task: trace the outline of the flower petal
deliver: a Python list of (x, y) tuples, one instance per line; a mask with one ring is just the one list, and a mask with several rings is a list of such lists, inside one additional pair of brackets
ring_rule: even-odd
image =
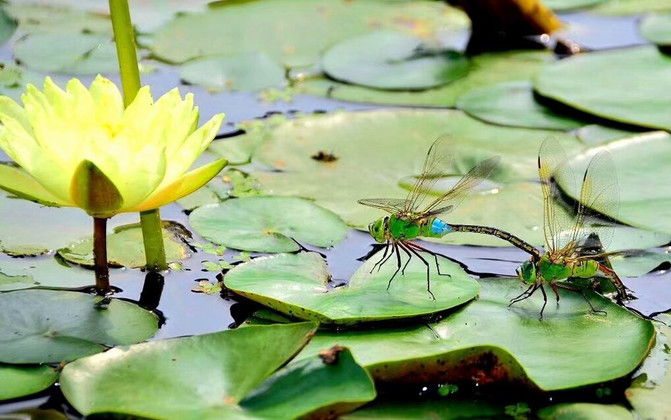
[(52, 194), (25, 171), (19, 168), (5, 164), (0, 164), (0, 188), (22, 198), (37, 202), (43, 205), (52, 206), (75, 206), (75, 204), (70, 202), (64, 201)]
[(126, 211), (144, 211), (154, 209), (170, 203), (190, 194), (200, 188), (215, 176), (226, 166), (227, 162), (224, 158), (200, 167), (191, 171), (172, 183), (159, 189), (146, 200), (136, 207)]
[(73, 177), (71, 185), (71, 196), (75, 204), (86, 211), (90, 215), (94, 217), (111, 217), (123, 206), (123, 199), (120, 192), (109, 178), (91, 161), (84, 160), (78, 165)]

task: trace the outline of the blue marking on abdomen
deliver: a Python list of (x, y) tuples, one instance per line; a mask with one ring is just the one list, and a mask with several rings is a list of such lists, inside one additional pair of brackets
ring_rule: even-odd
[(437, 218), (435, 218), (431, 226), (432, 232), (433, 234), (438, 235), (444, 235), (448, 233), (452, 230), (450, 226), (448, 224), (441, 220)]

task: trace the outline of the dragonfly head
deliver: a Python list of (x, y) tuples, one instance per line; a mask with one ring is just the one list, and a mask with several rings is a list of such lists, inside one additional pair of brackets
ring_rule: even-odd
[(368, 228), (370, 235), (374, 238), (376, 242), (381, 243), (386, 242), (386, 231), (385, 233), (387, 222), (386, 224), (387, 218), (385, 217), (377, 220), (369, 225)]
[(526, 261), (519, 267), (518, 267), (516, 271), (519, 278), (524, 282), (528, 284), (534, 283), (537, 279), (536, 272), (536, 266), (533, 261)]

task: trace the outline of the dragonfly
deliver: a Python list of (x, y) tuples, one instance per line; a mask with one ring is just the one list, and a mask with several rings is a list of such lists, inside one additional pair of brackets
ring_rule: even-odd
[[(549, 284), (559, 304), (558, 287), (580, 293), (589, 305), (592, 312), (602, 313), (606, 312), (596, 310), (584, 294), (584, 287), (577, 284), (576, 279), (591, 279), (600, 275), (610, 278), (616, 291), (618, 302), (629, 299), (626, 288), (616, 273), (603, 262), (609, 257), (621, 252), (602, 252), (609, 245), (614, 233), (614, 225), (610, 223), (596, 225), (587, 223), (592, 213), (607, 214), (615, 217), (619, 208), (619, 191), (615, 168), (610, 155), (606, 150), (601, 150), (592, 157), (583, 176), (579, 199), (576, 203), (572, 212), (566, 211), (561, 205), (561, 192), (556, 182), (560, 179), (566, 187), (575, 189), (575, 178), (561, 145), (551, 138), (543, 142), (539, 151), (538, 166), (544, 201), (544, 220), (545, 252), (539, 256), (534, 254), (517, 269), (518, 277), (530, 287), (510, 301), (511, 305), (531, 297), (539, 288), (543, 295), (544, 301), (540, 314), (541, 321), (548, 300), (544, 285)], [(594, 252), (588, 239), (596, 237), (600, 240), (601, 248), (598, 252)]]
[[(423, 164), (421, 175), (417, 177), (413, 185), (405, 199), (387, 198), (377, 198), (357, 200), (360, 204), (386, 211), (389, 215), (379, 218), (368, 226), (369, 233), (377, 243), (385, 244), (383, 254), (370, 271), (378, 270), (395, 255), (396, 259), (396, 270), (388, 281), (387, 290), (399, 272), (403, 275), (413, 256), (418, 258), (426, 267), (426, 278), (427, 290), (431, 298), (435, 299), (430, 287), (430, 264), (422, 253), (433, 256), (437, 273), (442, 276), (450, 276), (441, 272), (437, 253), (413, 241), (422, 238), (440, 238), (452, 232), (468, 232), (492, 235), (507, 241), (530, 254), (540, 256), (540, 252), (533, 246), (513, 235), (500, 229), (486, 226), (449, 224), (439, 217), (449, 213), (462, 202), (466, 195), (484, 179), (489, 177), (496, 168), (500, 160), (498, 156), (492, 157), (477, 164), (450, 189), (441, 195), (435, 196), (430, 193), (438, 181), (453, 172), (452, 160), (455, 154), (450, 135), (442, 135), (430, 147)], [(401, 251), (408, 257), (403, 265)]]

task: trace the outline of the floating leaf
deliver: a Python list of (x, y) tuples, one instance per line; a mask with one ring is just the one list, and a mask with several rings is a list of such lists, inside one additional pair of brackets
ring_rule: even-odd
[(596, 124), (591, 124), (583, 127), (577, 130), (576, 134), (579, 139), (588, 146), (593, 146), (610, 141), (633, 136), (639, 133), (635, 132)]
[(93, 75), (101, 73), (105, 74), (118, 72), (118, 65), (115, 44), (109, 36), (105, 35), (86, 33), (35, 33), (27, 35), (15, 43), (14, 48), (15, 58), (22, 64), (32, 69), (47, 72), (65, 73), (79, 75)]
[[(92, 12), (88, 10), (82, 10), (85, 3), (77, 2), (76, 7), (63, 7), (52, 1), (34, 1), (28, 2), (12, 0), (2, 6), (8, 15), (18, 21), (21, 31), (25, 33), (62, 33), (81, 34), (86, 33), (112, 36), (113, 32), (110, 19), (108, 6)], [(91, 4), (96, 2), (85, 2)]]
[(11, 38), (15, 31), (17, 26), (17, 22), (8, 15), (6, 10), (4, 6), (0, 10), (0, 45), (4, 44)]
[(397, 90), (423, 90), (443, 85), (464, 76), (469, 70), (469, 62), (463, 54), (426, 45), (419, 38), (397, 32), (387, 31), (378, 31), (346, 40), (333, 46), (325, 52), (322, 61), (323, 70), (332, 78), (344, 82), (378, 89)]
[(38, 287), (61, 288), (78, 288), (86, 286), (91, 286), (95, 281), (94, 274), (89, 270), (83, 269), (76, 266), (69, 266), (65, 263), (59, 262), (56, 258), (49, 256), (50, 257), (0, 259), (0, 291), (7, 291)]
[(498, 419), (505, 418), (503, 408), (485, 401), (476, 399), (468, 401), (461, 399), (423, 400), (418, 401), (410, 400), (403, 400), (399, 401), (396, 397), (393, 401), (385, 400), (377, 401), (370, 405), (340, 418), (342, 420), (371, 420), (375, 419), (396, 420), (427, 419), (446, 420), (475, 418), (480, 419)]
[(184, 82), (203, 86), (213, 91), (231, 90), (236, 91), (258, 91), (266, 88), (282, 86), (285, 82), (285, 70), (266, 55), (261, 53), (246, 53), (232, 56), (220, 57), (212, 57), (191, 61), (183, 65), (180, 70), (180, 77)]
[(473, 380), (481, 384), (506, 381), (527, 383), (546, 391), (565, 389), (604, 382), (628, 375), (638, 366), (647, 354), (654, 340), (654, 328), (651, 322), (640, 318), (592, 292), (586, 294), (596, 308), (607, 311), (607, 315), (593, 314), (582, 296), (574, 292), (560, 290), (560, 305), (549, 300), (542, 321), (538, 319), (543, 300), (541, 293), (536, 293), (532, 297), (509, 308), (509, 300), (525, 290), (526, 286), (514, 278), (487, 278), (480, 281), (482, 288), (479, 298), (437, 323), (385, 329), (338, 332), (319, 332), (297, 359), (307, 357), (336, 343), (349, 348), (357, 361), (365, 367), (378, 382), (400, 381), (417, 383), (438, 382), (454, 383), (463, 380)]
[(0, 365), (0, 383), (3, 385), (0, 388), (0, 400), (5, 400), (25, 396), (44, 390), (56, 382), (59, 372), (51, 366), (22, 366)]
[(348, 229), (336, 215), (307, 201), (295, 198), (277, 197), (248, 197), (232, 200), (228, 200), (222, 203), (200, 207), (192, 212), (189, 218), (191, 226), (200, 235), (213, 242), (236, 249), (263, 252), (284, 252), (295, 251), (300, 248), (296, 241), (322, 247), (329, 247), (344, 239)]
[(295, 93), (304, 93), (328, 97), (335, 99), (357, 102), (402, 105), (451, 107), (455, 105), (458, 97), (472, 89), (502, 82), (521, 80), (530, 80), (545, 64), (554, 60), (553, 55), (546, 51), (520, 52), (512, 52), (485, 54), (476, 56), (471, 59), (471, 70), (463, 77), (443, 86), (423, 91), (388, 91), (357, 86), (339, 82), (322, 77), (311, 77), (295, 81), (293, 87)]
[(154, 314), (128, 302), (112, 299), (108, 303), (99, 301), (103, 298), (80, 293), (45, 290), (23, 290), (0, 294), (0, 362), (9, 363), (53, 363), (71, 360), (105, 350), (107, 346), (128, 344), (142, 341), (152, 336), (158, 328), (158, 319)]
[(665, 55), (653, 46), (640, 47), (596, 52), (577, 55), (548, 66), (535, 79), (535, 89), (540, 95), (588, 113), (618, 122), (667, 130), (671, 129), (671, 115), (668, 111), (671, 107), (671, 99), (659, 94), (671, 90), (671, 56)]
[(671, 321), (671, 316), (664, 314), (659, 319), (667, 324), (657, 324), (657, 342), (650, 355), (646, 360), (634, 380), (632, 386), (627, 389), (625, 395), (637, 414), (642, 418), (651, 419), (668, 419), (671, 405), (667, 397), (671, 391), (671, 336), (671, 328), (667, 326)]
[[(112, 234), (107, 236), (108, 262), (113, 265), (134, 268), (144, 268), (146, 263), (141, 226), (137, 224), (115, 227)], [(182, 225), (172, 222), (164, 222), (162, 231), (167, 261), (172, 262), (185, 259), (191, 256), (191, 252), (185, 242), (185, 236), (189, 234)], [(66, 260), (73, 263), (92, 267), (94, 263), (93, 258), (93, 239), (89, 237), (58, 250), (58, 254)]]
[[(319, 366), (315, 357), (307, 360), (295, 369), (286, 368), (262, 382), (304, 346), (316, 329), (314, 323), (295, 323), (287, 325), (257, 326), (197, 336), (158, 341), (110, 350), (105, 353), (75, 361), (64, 368), (60, 380), (63, 393), (71, 404), (82, 414), (113, 412), (143, 417), (169, 419), (289, 419), (309, 414), (339, 402), (355, 402), (359, 405), (373, 398), (375, 394), (370, 380), (345, 352), (335, 365)], [(313, 380), (322, 379), (319, 387), (315, 386)]]
[(538, 411), (538, 418), (542, 420), (570, 420), (574, 419), (589, 420), (599, 420), (603, 419), (622, 420), (634, 420), (634, 416), (624, 406), (611, 404), (610, 405), (589, 403), (565, 403), (552, 406), (546, 407)]
[(671, 14), (662, 14), (658, 15), (652, 15), (648, 16), (641, 21), (640, 28), (641, 33), (649, 42), (662, 46), (671, 46)]
[(667, 12), (671, 11), (671, 4), (666, 0), (610, 0), (592, 10), (597, 13), (601, 13), (611, 15), (636, 15), (645, 13), (660, 12)]
[(544, 0), (543, 3), (555, 11), (565, 11), (578, 9), (583, 8), (591, 7), (609, 0)]
[(456, 106), (472, 116), (491, 123), (504, 125), (533, 128), (564, 130), (571, 130), (583, 126), (583, 122), (555, 112), (549, 108), (538, 103), (533, 96), (533, 85), (527, 81), (514, 81), (477, 88), (469, 91), (458, 99)]
[[(328, 47), (350, 37), (368, 32), (373, 27), (382, 29), (395, 28), (412, 32), (427, 37), (465, 31), (469, 22), (463, 13), (444, 4), (428, 1), (414, 1), (390, 2), (383, 0), (376, 0), (361, 2), (343, 2), (339, 0), (324, 0), (317, 3), (306, 4), (303, 0), (276, 0), (272, 2), (255, 1), (235, 2), (222, 2), (202, 13), (181, 14), (158, 30), (148, 41), (153, 54), (167, 61), (181, 63), (201, 56), (228, 55), (250, 52), (264, 52), (274, 61), (286, 67), (301, 67), (315, 64), (320, 54)], [(236, 39), (236, 43), (215, 41)], [(239, 33), (246, 33), (246, 37), (240, 37)]]
[[(443, 311), (462, 304), (477, 296), (479, 289), (478, 283), (472, 279), (457, 265), (441, 257), (440, 264), (441, 272), (450, 276), (440, 276), (435, 270), (433, 257), (426, 256), (431, 266), (431, 290), (435, 297), (433, 301), (427, 290), (427, 269), (415, 256), (405, 271), (405, 275), (399, 273), (387, 290), (388, 284), (397, 265), (395, 259), (389, 261), (378, 271), (370, 272), (374, 264), (383, 254), (376, 255), (360, 267), (350, 280), (348, 286), (329, 288), (330, 277), (324, 260), (317, 253), (303, 253), (294, 255), (287, 254), (266, 258), (258, 258), (234, 268), (225, 275), (225, 286), (236, 293), (290, 316), (307, 320), (316, 320), (323, 324), (349, 325), (365, 322), (417, 317)], [(404, 265), (407, 257), (403, 255)]]

